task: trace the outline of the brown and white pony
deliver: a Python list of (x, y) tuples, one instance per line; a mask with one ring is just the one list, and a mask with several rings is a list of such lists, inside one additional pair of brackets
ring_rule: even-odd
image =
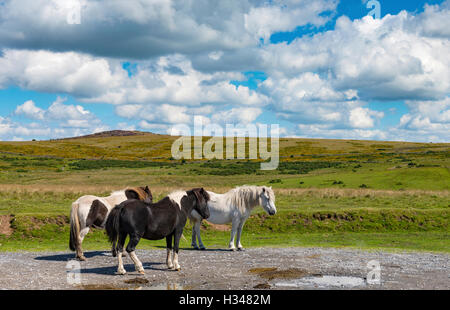
[[(150, 189), (147, 187), (140, 187), (128, 188), (123, 190), (112, 192), (110, 196), (106, 197), (99, 197), (91, 195), (82, 196), (74, 202), (73, 201), (70, 216), (70, 237), (69, 246), (72, 251), (76, 251), (76, 258), (80, 260), (86, 260), (82, 250), (82, 243), (84, 238), (89, 231), (91, 227), (98, 228), (104, 228), (108, 214), (114, 206), (128, 199), (135, 199), (151, 203), (153, 199)], [(112, 255), (115, 255), (114, 250)]]

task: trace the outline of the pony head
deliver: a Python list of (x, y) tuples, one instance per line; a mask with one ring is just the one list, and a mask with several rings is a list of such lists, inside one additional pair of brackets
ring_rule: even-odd
[(273, 191), (271, 187), (261, 186), (262, 189), (260, 193), (261, 205), (266, 212), (270, 215), (275, 215), (277, 211), (276, 209), (275, 202), (275, 196)]
[(152, 193), (151, 192), (148, 186), (144, 187), (139, 187), (129, 188), (125, 190), (125, 194), (128, 200), (129, 199), (134, 199), (141, 200), (147, 204), (152, 203), (153, 199)]
[(207, 204), (210, 199), (210, 197), (208, 193), (203, 189), (205, 188), (195, 188), (190, 191), (187, 191), (188, 194), (192, 194), (191, 193), (195, 195), (196, 201), (194, 208), (202, 217), (203, 219), (207, 219), (210, 216), (210, 212), (208, 207)]

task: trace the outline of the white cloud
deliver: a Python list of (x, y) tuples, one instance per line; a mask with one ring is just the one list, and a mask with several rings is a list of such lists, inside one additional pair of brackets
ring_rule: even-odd
[(46, 109), (42, 109), (36, 106), (31, 99), (18, 106), (15, 110), (15, 115), (23, 116), (36, 121), (28, 124), (22, 124), (0, 116), (0, 137), (18, 138), (31, 137), (35, 138), (38, 137), (57, 138), (81, 135), (93, 133), (101, 131), (109, 130), (110, 128), (102, 123), (95, 115), (80, 105), (63, 104), (68, 99), (60, 97), (59, 97)]
[(233, 109), (218, 112), (213, 114), (211, 118), (212, 122), (216, 123), (225, 124), (227, 123), (232, 124), (243, 124), (245, 125), (254, 122), (256, 119), (263, 111), (259, 108), (231, 108)]
[(400, 122), (393, 130), (397, 136), (404, 137), (411, 139), (413, 137), (422, 141), (445, 142), (450, 141), (450, 96), (440, 101), (408, 101), (409, 113), (405, 114), (401, 117)]
[(61, 53), (55, 53), (47, 51), (8, 50), (3, 50), (3, 54), (0, 58), (0, 66), (2, 69), (0, 72), (0, 89), (13, 85), (19, 86), (25, 89), (43, 92), (56, 93), (66, 93), (81, 98), (97, 96), (105, 92), (105, 90), (123, 87), (127, 75), (126, 71), (117, 65), (111, 66), (109, 62), (105, 59), (94, 58), (94, 57), (73, 52)]
[[(57, 120), (85, 121), (86, 122), (91, 120), (96, 117), (90, 112), (86, 110), (80, 105), (67, 105), (62, 103), (66, 101), (66, 98), (58, 97), (56, 101), (52, 103), (46, 112), (46, 117)], [(80, 127), (85, 127), (84, 125)]]
[(15, 113), (17, 115), (22, 115), (30, 119), (43, 120), (45, 112), (41, 108), (37, 107), (33, 101), (32, 100), (28, 100), (21, 105), (17, 106)]
[(68, 24), (68, 14), (72, 13), (73, 6), (61, 4), (58, 0), (16, 0), (5, 2), (0, 8), (0, 45), (13, 48), (42, 49), (57, 51), (79, 51), (99, 56), (135, 59), (146, 59), (169, 54), (180, 53), (193, 55), (198, 53), (235, 50), (257, 45), (261, 36), (267, 37), (273, 32), (283, 30), (293, 30), (295, 26), (311, 24), (319, 26), (330, 18), (320, 14), (325, 11), (334, 10), (337, 4), (336, 0), (323, 0), (309, 1), (303, 0), (275, 1), (271, 2), (248, 0), (207, 0), (185, 1), (159, 0), (110, 0), (106, 1), (80, 0), (80, 24), (74, 25)]
[(330, 19), (319, 14), (321, 13), (335, 10), (337, 6), (337, 1), (315, 1), (301, 0), (279, 1), (280, 0), (271, 2), (271, 4), (267, 3), (263, 6), (251, 8), (249, 12), (244, 15), (245, 23), (245, 29), (254, 34), (257, 39), (262, 38), (267, 42), (272, 33), (283, 31), (293, 31), (297, 26), (311, 24), (309, 25), (320, 26), (324, 24)]
[(350, 123), (353, 128), (362, 128), (360, 129), (370, 128), (374, 127), (375, 123), (374, 117), (377, 118), (382, 118), (385, 114), (382, 112), (373, 111), (367, 108), (358, 107), (356, 108), (351, 110), (350, 112), (349, 119)]
[(437, 28), (433, 31), (444, 35), (448, 29), (445, 23), (437, 23), (442, 18), (450, 19), (450, 10), (444, 8), (426, 10), (424, 14), (412, 15), (403, 10), (397, 15), (387, 15), (382, 19), (374, 19), (369, 16), (352, 21), (344, 16), (338, 18), (335, 29), (312, 36), (301, 37), (289, 44), (283, 43), (265, 46), (262, 52), (262, 57), (266, 71), (273, 75), (280, 75), (290, 78), (294, 78), (306, 72), (321, 72), (334, 89), (343, 91), (351, 89), (357, 90), (360, 98), (364, 100), (395, 100), (440, 99), (450, 91), (450, 58), (446, 56), (450, 53), (450, 45), (449, 36), (443, 37), (430, 36), (424, 29), (426, 22), (436, 20), (432, 24)]

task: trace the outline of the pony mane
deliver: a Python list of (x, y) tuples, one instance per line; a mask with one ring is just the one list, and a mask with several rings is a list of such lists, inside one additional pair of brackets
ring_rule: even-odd
[(140, 187), (129, 187), (125, 189), (124, 192), (127, 190), (131, 190), (136, 192), (140, 198), (138, 199), (142, 201), (145, 200), (148, 195), (145, 191), (145, 190)]
[(124, 190), (119, 190), (111, 192), (110, 195), (110, 196), (121, 195), (125, 195), (125, 190), (127, 189), (122, 189)]
[(247, 209), (251, 209), (260, 204), (260, 194), (262, 190), (263, 186), (251, 186), (245, 185), (243, 186), (237, 187), (231, 190), (228, 194), (232, 204), (234, 204), (241, 212), (245, 212)]
[(182, 197), (187, 196), (187, 192), (182, 190), (176, 190), (178, 191), (174, 191), (169, 194), (168, 195), (167, 197), (171, 199), (171, 200), (177, 204), (181, 210), (181, 201)]

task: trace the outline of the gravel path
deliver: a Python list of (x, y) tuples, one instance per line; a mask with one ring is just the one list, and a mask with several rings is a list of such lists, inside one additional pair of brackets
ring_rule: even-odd
[[(204, 251), (180, 250), (181, 271), (170, 271), (166, 269), (165, 260), (166, 253), (165, 249), (135, 251), (145, 267), (145, 275), (141, 276), (135, 271), (132, 262), (128, 257), (123, 260), (128, 273), (124, 276), (116, 275), (117, 261), (109, 252), (94, 251), (85, 253), (88, 261), (80, 262), (73, 261), (73, 253), (64, 252), (33, 252), (0, 253), (0, 289), (251, 289), (255, 288), (276, 289), (340, 289), (450, 289), (450, 256), (445, 254), (413, 253), (391, 253), (329, 248), (254, 248), (239, 252), (212, 249)], [(369, 269), (367, 265), (371, 261), (378, 261), (380, 268), (381, 284), (368, 284), (366, 280), (369, 272), (376, 273), (376, 263)]]

